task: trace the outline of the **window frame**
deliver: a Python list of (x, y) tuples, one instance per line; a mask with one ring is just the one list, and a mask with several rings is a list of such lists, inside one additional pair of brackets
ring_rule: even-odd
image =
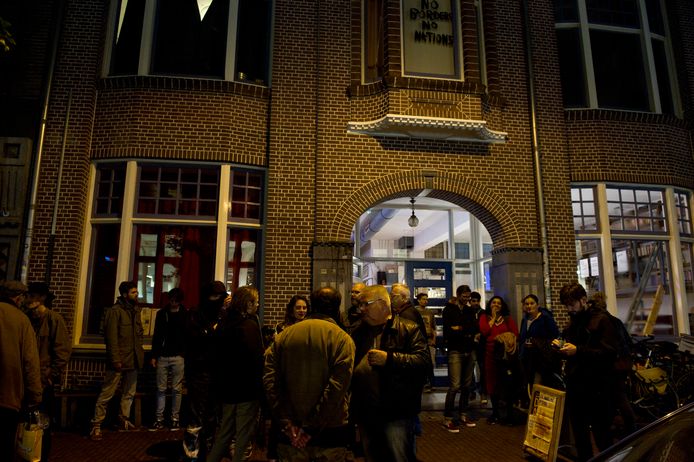
[[(578, 11), (578, 21), (555, 22), (555, 30), (578, 29), (580, 46), (582, 51), (584, 79), (586, 90), (587, 107), (567, 107), (566, 110), (596, 109), (600, 108), (630, 112), (649, 112), (663, 114), (661, 98), (652, 40), (662, 41), (664, 45), (672, 104), (673, 115), (682, 118), (683, 110), (671, 42), (667, 10), (664, 0), (659, 0), (663, 21), (664, 35), (658, 34), (650, 30), (646, 0), (635, 0), (637, 5), (640, 23), (639, 28), (609, 25), (589, 22), (586, 0), (576, 0)], [(603, 31), (616, 33), (636, 35), (640, 37), (641, 50), (644, 67), (649, 111), (612, 108), (599, 105), (590, 35), (590, 31)]]
[[(95, 322), (90, 316), (96, 316), (90, 305), (93, 290), (112, 291), (111, 303), (116, 299), (118, 283), (125, 280), (133, 280), (137, 272), (136, 249), (137, 227), (145, 225), (190, 227), (195, 226), (215, 227), (216, 238), (214, 252), (213, 272), (215, 280), (226, 281), (229, 241), (232, 230), (252, 230), (257, 236), (255, 255), (255, 285), (262, 294), (264, 285), (264, 256), (267, 185), (267, 172), (265, 168), (246, 165), (197, 161), (190, 161), (189, 166), (195, 168), (218, 167), (220, 184), (217, 199), (218, 210), (214, 218), (156, 216), (137, 216), (136, 209), (138, 184), (140, 166), (182, 166), (181, 162), (150, 159), (118, 159), (114, 160), (99, 160), (91, 163), (88, 199), (88, 215), (85, 221), (78, 292), (77, 308), (75, 317), (76, 343), (87, 348), (103, 348), (101, 336), (88, 330)], [(93, 288), (91, 274), (93, 251), (96, 244), (94, 237), (95, 227), (104, 224), (116, 225), (120, 227), (114, 286)], [(228, 212), (231, 206), (230, 185), (235, 170), (247, 172), (258, 172), (261, 176), (261, 207), (259, 220), (252, 222), (230, 218)], [(126, 164), (121, 216), (97, 216), (95, 205), (99, 167), (106, 164)]]
[[(610, 226), (602, 226), (598, 231), (575, 231), (574, 236), (575, 242), (582, 240), (599, 240), (600, 289), (607, 294), (608, 310), (613, 314), (617, 314), (617, 298), (615, 273), (613, 263), (613, 240), (659, 241), (663, 243), (667, 255), (673, 318), (673, 330), (676, 335), (689, 332), (687, 294), (685, 290), (677, 290), (685, 287), (685, 279), (681, 243), (688, 243), (694, 245), (694, 236), (681, 235), (679, 231), (675, 193), (685, 194), (688, 201), (690, 220), (694, 204), (694, 195), (692, 191), (665, 185), (614, 183), (571, 183), (570, 188), (594, 188), (595, 204), (600, 223), (609, 223), (607, 193), (608, 188), (660, 191), (663, 195), (664, 220), (665, 220), (666, 233), (610, 229)], [(577, 277), (579, 276), (578, 259), (576, 255)]]
[(403, 77), (438, 80), (459, 81), (464, 81), (465, 77), (463, 47), (462, 24), (462, 13), (460, 4), (454, 0), (450, 0), (451, 12), (452, 18), (451, 23), (452, 31), (454, 35), (453, 53), (454, 67), (455, 67), (453, 75), (430, 74), (424, 73), (407, 73), (405, 54), (404, 22), (406, 14), (403, 8), (405, 0), (399, 0), (400, 18), (400, 57), (401, 73)]
[[(274, 2), (273, 0), (270, 6), (268, 31), (267, 70), (266, 82), (261, 83), (240, 78), (236, 73), (237, 55), (238, 16), (241, 0), (230, 0), (227, 33), (227, 49), (224, 70), (224, 77), (220, 79), (209, 76), (203, 76), (168, 74), (157, 74), (152, 71), (152, 56), (156, 23), (157, 0), (144, 0), (145, 2), (137, 75), (142, 76), (151, 76), (181, 78), (190, 78), (241, 82), (250, 85), (266, 87), (271, 87), (272, 63), (272, 54)], [(116, 30), (118, 26), (119, 8), (122, 0), (111, 0), (109, 4), (108, 19), (108, 26), (106, 30), (101, 74), (101, 78), (117, 78), (123, 75), (111, 75), (112, 58), (114, 54)]]

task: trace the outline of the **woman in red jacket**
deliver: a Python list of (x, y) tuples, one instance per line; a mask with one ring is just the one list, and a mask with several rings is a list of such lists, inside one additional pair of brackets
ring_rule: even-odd
[(488, 423), (493, 424), (498, 422), (500, 417), (499, 412), (499, 403), (500, 389), (497, 378), (497, 359), (494, 353), (496, 340), (496, 337), (507, 332), (511, 333), (517, 337), (518, 335), (518, 329), (515, 321), (511, 318), (509, 308), (501, 296), (494, 296), (489, 300), (485, 313), (481, 315), (479, 321), (481, 334), (486, 341), (485, 354), (485, 370), (486, 386), (487, 392), (491, 398), (492, 406), (492, 416), (488, 418)]

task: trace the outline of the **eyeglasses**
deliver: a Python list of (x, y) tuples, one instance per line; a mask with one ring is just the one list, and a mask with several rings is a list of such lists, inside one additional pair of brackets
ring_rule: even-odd
[(378, 301), (382, 301), (382, 299), (373, 299), (375, 300), (365, 301), (361, 301), (359, 302), (359, 306), (367, 306), (374, 303)]

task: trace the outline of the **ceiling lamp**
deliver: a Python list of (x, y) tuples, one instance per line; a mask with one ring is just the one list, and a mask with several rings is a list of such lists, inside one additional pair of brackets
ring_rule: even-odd
[(413, 196), (410, 200), (410, 202), (412, 206), (412, 215), (409, 217), (408, 221), (408, 225), (413, 228), (417, 227), (419, 223), (419, 219), (418, 218), (415, 214), (414, 206), (415, 204), (415, 199)]

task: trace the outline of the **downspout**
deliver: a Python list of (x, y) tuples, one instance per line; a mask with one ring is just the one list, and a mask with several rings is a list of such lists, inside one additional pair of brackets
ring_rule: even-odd
[(49, 287), (51, 280), (54, 255), (59, 206), (60, 192), (62, 181), (67, 139), (70, 118), (72, 99), (72, 90), (69, 90), (67, 106), (65, 118), (61, 152), (57, 177), (56, 192), (54, 197), (53, 212), (51, 223), (51, 229), (49, 237), (44, 281)]
[(532, 38), (529, 15), (528, 4), (528, 0), (522, 0), (522, 11), (524, 24), (525, 40), (525, 45), (530, 114), (532, 138), (532, 151), (534, 167), (534, 175), (537, 198), (543, 265), (543, 279), (546, 308), (551, 309), (551, 292), (550, 277), (549, 254), (544, 194), (542, 176), (542, 167), (538, 132), (536, 99), (534, 81), (533, 63), (532, 54)]
[(317, 288), (317, 283), (314, 277), (316, 267), (314, 250), (317, 244), (317, 214), (318, 176), (319, 147), (320, 101), (320, 41), (321, 35), (320, 31), (321, 23), (320, 11), (321, 7), (321, 1), (317, 0), (315, 6), (315, 35), (314, 39), (315, 43), (315, 80), (314, 103), (315, 110), (314, 121), (314, 183), (313, 187), (314, 191), (313, 204), (313, 237), (310, 252), (311, 291)]
[(35, 210), (38, 193), (38, 187), (43, 150), (44, 146), (48, 112), (54, 74), (55, 70), (65, 8), (65, 0), (58, 0), (56, 15), (52, 37), (52, 46), (50, 52), (42, 105), (42, 109), (36, 153), (31, 165), (32, 177), (29, 207), (25, 214), (26, 229), (22, 245), (23, 250), (21, 264), (21, 273), (20, 278), (22, 282), (26, 283), (28, 278), (28, 267), (33, 234), (33, 225), (35, 218)]

